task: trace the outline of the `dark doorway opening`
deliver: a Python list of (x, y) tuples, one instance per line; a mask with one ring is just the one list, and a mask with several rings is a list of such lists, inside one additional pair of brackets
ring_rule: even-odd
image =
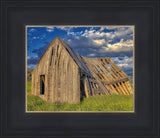
[(40, 75), (40, 94), (43, 95), (44, 95), (45, 91), (45, 75)]

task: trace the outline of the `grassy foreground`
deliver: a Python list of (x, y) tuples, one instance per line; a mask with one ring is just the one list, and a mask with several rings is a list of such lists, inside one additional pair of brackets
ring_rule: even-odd
[(27, 85), (27, 111), (133, 111), (133, 95), (111, 95), (93, 96), (88, 98), (84, 98), (79, 104), (75, 104), (61, 103), (62, 104), (49, 103), (44, 101), (40, 98), (37, 96), (35, 96), (31, 95), (31, 82), (28, 82)]

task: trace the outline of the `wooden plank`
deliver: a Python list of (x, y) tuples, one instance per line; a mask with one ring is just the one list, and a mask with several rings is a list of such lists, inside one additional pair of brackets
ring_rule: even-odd
[(121, 90), (119, 88), (116, 84), (113, 85), (116, 87), (114, 87), (119, 94), (122, 94)]
[(130, 81), (126, 81), (127, 87), (128, 85), (129, 93), (130, 94), (132, 94), (133, 93), (129, 82)]
[(75, 67), (78, 69), (76, 69), (77, 73), (76, 72), (77, 77), (76, 82), (77, 82), (76, 95), (76, 103), (79, 103), (80, 101), (80, 92), (81, 94), (80, 87), (80, 71), (78, 67), (79, 66)]
[(68, 91), (67, 87), (68, 79), (67, 81), (68, 77), (67, 75), (68, 71), (68, 67), (67, 69), (68, 65), (68, 62), (69, 58), (64, 51), (63, 58), (63, 62), (64, 60), (63, 65), (63, 72), (64, 76), (63, 85), (64, 97), (64, 101), (67, 102), (68, 102), (67, 95), (68, 95)]
[(92, 90), (92, 95), (95, 96), (95, 92), (93, 87), (91, 88)]
[(88, 78), (87, 78), (89, 86), (90, 92), (90, 96), (94, 95), (94, 90), (92, 88), (91, 80)]
[[(47, 77), (47, 86), (48, 84), (47, 88), (49, 89), (46, 90), (47, 94), (47, 101), (49, 102), (53, 102), (53, 90), (54, 92), (53, 88), (53, 84), (52, 86), (53, 82), (53, 76), (54, 78), (53, 68), (54, 54), (54, 47), (52, 47), (48, 50), (50, 51), (48, 55), (48, 60), (49, 58), (50, 60), (49, 62), (49, 59), (47, 64), (48, 64), (48, 65), (46, 77)], [(53, 56), (52, 54), (53, 51)]]
[[(58, 62), (57, 64), (58, 60), (57, 56), (55, 56), (55, 60), (56, 58), (55, 63), (55, 77), (56, 75), (55, 80), (55, 85), (56, 83), (55, 88), (55, 101), (53, 102), (58, 102), (58, 98), (59, 100), (58, 95), (58, 77), (59, 77), (58, 73), (59, 75), (58, 70)], [(57, 52), (57, 51), (56, 50), (56, 52)]]
[(84, 87), (86, 98), (90, 97), (89, 96), (88, 90), (87, 81), (86, 77), (85, 76), (84, 83)]
[(72, 103), (73, 97), (73, 67), (71, 61), (71, 56), (69, 59), (70, 64), (69, 62), (69, 73), (68, 71), (69, 77), (69, 96), (68, 94), (69, 99), (69, 103)]
[[(56, 63), (57, 59), (56, 54), (54, 54), (53, 59), (52, 70), (50, 70), (53, 76), (52, 77), (52, 85), (49, 87), (51, 87), (51, 91), (50, 91), (52, 94), (52, 102), (55, 102), (56, 100)], [(53, 50), (55, 51), (55, 46)]]
[(115, 94), (119, 94), (119, 92), (114, 88), (112, 84), (109, 85)]
[(121, 82), (116, 83), (118, 84), (118, 87), (122, 93), (122, 94), (126, 94), (123, 88), (120, 83)]
[(68, 59), (67, 62), (66, 66), (67, 64), (66, 69), (67, 69), (66, 74), (67, 77), (66, 80), (67, 81), (65, 87), (67, 91), (65, 92), (67, 92), (66, 95), (67, 102), (69, 103), (70, 99), (69, 98), (70, 90), (69, 86), (70, 88), (69, 84), (70, 86), (69, 80), (70, 76), (69, 71), (70, 73), (70, 65), (69, 67), (70, 62), (69, 58), (71, 58), (67, 56)]
[[(78, 74), (78, 69), (76, 65), (77, 64), (73, 64), (73, 103), (77, 103), (77, 92), (81, 93), (78, 91), (77, 90), (78, 85), (81, 85), (79, 84), (81, 83), (77, 84)], [(80, 97), (79, 96), (79, 98), (80, 98)]]
[(60, 63), (61, 52), (61, 48), (58, 44), (57, 47), (57, 66), (56, 64), (57, 70), (56, 80), (57, 84), (57, 102), (62, 102), (61, 99), (61, 86), (60, 88), (61, 80), (61, 70), (60, 65), (59, 61)]
[(120, 79), (116, 79), (110, 82), (111, 81), (102, 81), (102, 83), (107, 84), (113, 84), (124, 81), (128, 81), (130, 79), (126, 78), (122, 78)]
[(61, 54), (62, 52), (61, 56), (60, 61), (59, 67), (60, 65), (61, 75), (60, 80), (61, 84), (60, 82), (60, 87), (61, 91), (60, 89), (61, 95), (60, 94), (61, 102), (65, 102), (66, 98), (65, 100), (65, 94), (66, 96), (65, 91), (65, 87), (64, 86), (66, 81), (65, 78), (66, 80), (65, 75), (64, 69), (65, 71), (65, 65), (64, 65), (66, 60), (65, 59), (63, 49), (62, 47), (62, 51)]
[(124, 83), (123, 83), (127, 91), (128, 95), (130, 94), (130, 90), (127, 85), (125, 81)]
[(126, 95), (128, 95), (128, 91), (127, 91), (126, 87), (125, 87), (123, 82), (121, 82), (121, 85), (123, 89), (124, 90)]

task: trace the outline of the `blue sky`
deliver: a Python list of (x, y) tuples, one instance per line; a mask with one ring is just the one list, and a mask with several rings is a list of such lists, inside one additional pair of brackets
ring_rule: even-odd
[(41, 57), (49, 45), (53, 40), (56, 36), (57, 36), (63, 40), (72, 48), (81, 55), (87, 57), (109, 57), (121, 68), (129, 75), (133, 75), (133, 27), (120, 27), (107, 26), (103, 27), (27, 27), (27, 67), (32, 68), (34, 68)]

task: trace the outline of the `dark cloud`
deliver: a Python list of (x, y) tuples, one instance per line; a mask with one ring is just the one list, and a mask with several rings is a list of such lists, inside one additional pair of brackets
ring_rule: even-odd
[(82, 36), (78, 37), (74, 37), (73, 36), (69, 37), (64, 37), (62, 38), (70, 47), (75, 48), (82, 48), (80, 49), (85, 48), (90, 48), (94, 46), (89, 38)]
[(41, 57), (44, 53), (50, 44), (50, 42), (45, 42), (44, 46), (39, 48), (40, 49), (35, 49), (31, 52), (34, 53), (36, 53), (39, 59), (41, 58)]
[(38, 55), (34, 57), (27, 57), (27, 64), (30, 65), (36, 65), (41, 57), (44, 53), (50, 44), (50, 42), (45, 42), (44, 46), (39, 48), (40, 49), (34, 49), (32, 52), (32, 53), (36, 53)]
[(37, 56), (33, 57), (27, 57), (27, 65), (36, 65), (38, 63), (39, 59), (39, 57)]

